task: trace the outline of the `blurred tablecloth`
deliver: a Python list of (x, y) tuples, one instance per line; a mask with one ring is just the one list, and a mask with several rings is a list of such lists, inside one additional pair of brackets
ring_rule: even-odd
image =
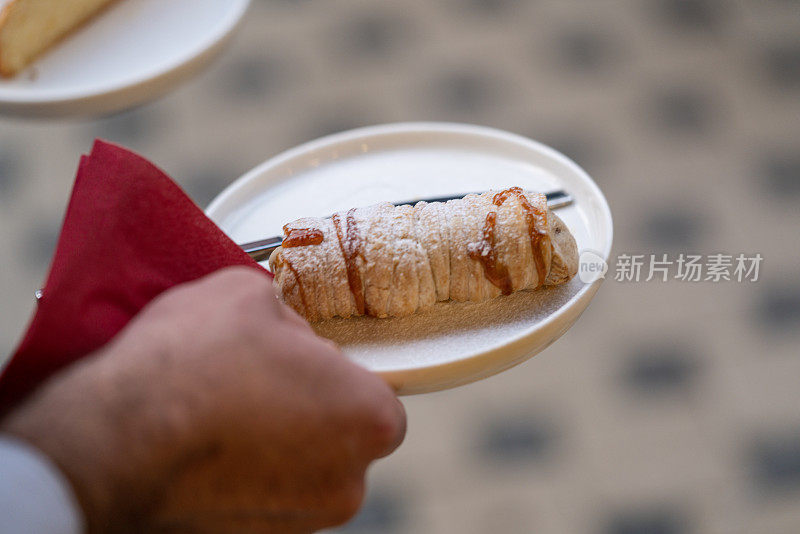
[(757, 283), (606, 282), (588, 311), (561, 341), (523, 366), (478, 384), (443, 393), (406, 399), (410, 423), (406, 444), (372, 471), (367, 506), (346, 532), (419, 533), (791, 533), (800, 531), (800, 265), (796, 251), (800, 214), (800, 4), (791, 0), (672, 0), (620, 1), (409, 0), (402, 2), (256, 0), (242, 32), (224, 58), (201, 77), (161, 101), (105, 119), (50, 123), (0, 120), (0, 350), (7, 355), (23, 330), (48, 264), (78, 158), (97, 136), (127, 145), (157, 162), (203, 205), (238, 175), (283, 149), (324, 134), (361, 125), (406, 120), (457, 120), (504, 128), (554, 145), (586, 168), (607, 194), (615, 219), (615, 254), (760, 253), (764, 259)]

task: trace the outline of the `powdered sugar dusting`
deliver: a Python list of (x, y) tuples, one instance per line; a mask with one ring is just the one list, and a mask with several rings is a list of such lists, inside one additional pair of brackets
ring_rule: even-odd
[(511, 339), (527, 332), (567, 303), (585, 285), (575, 278), (569, 282), (560, 286), (521, 291), (480, 303), (439, 302), (432, 309), (408, 317), (379, 319), (370, 317), (336, 318), (311, 325), (318, 334), (336, 342), (350, 358), (374, 371), (447, 363), (505, 344)]

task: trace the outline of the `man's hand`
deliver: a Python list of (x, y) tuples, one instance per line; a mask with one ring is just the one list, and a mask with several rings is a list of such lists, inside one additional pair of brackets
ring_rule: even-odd
[(357, 511), (363, 496), (365, 470), (370, 462), (393, 451), (402, 440), (405, 430), (405, 412), (391, 390), (379, 377), (349, 362), (332, 343), (317, 337), (305, 321), (277, 300), (269, 278), (247, 268), (232, 268), (166, 292), (147, 307), (104, 350), (73, 365), (46, 383), (3, 423), (3, 430), (25, 439), (54, 459), (71, 481), (93, 532), (126, 531), (186, 532), (307, 532), (344, 522)]

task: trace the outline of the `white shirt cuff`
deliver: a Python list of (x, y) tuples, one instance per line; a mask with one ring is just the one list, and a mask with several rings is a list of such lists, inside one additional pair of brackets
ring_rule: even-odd
[(84, 520), (76, 498), (68, 481), (55, 465), (39, 451), (22, 441), (8, 437), (0, 436), (0, 532), (24, 534), (81, 534), (84, 530)]

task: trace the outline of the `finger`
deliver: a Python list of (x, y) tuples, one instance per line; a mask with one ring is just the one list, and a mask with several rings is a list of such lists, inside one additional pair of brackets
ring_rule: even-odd
[(279, 300), (276, 295), (275, 302), (279, 308), (279, 312), (283, 318), (292, 324), (307, 330), (311, 330), (310, 324), (292, 308)]
[(394, 430), (393, 435), (386, 446), (378, 454), (377, 458), (382, 458), (388, 456), (400, 446), (404, 440), (407, 430), (407, 418), (404, 406), (398, 398), (395, 398), (393, 404), (395, 415), (396, 426)]

